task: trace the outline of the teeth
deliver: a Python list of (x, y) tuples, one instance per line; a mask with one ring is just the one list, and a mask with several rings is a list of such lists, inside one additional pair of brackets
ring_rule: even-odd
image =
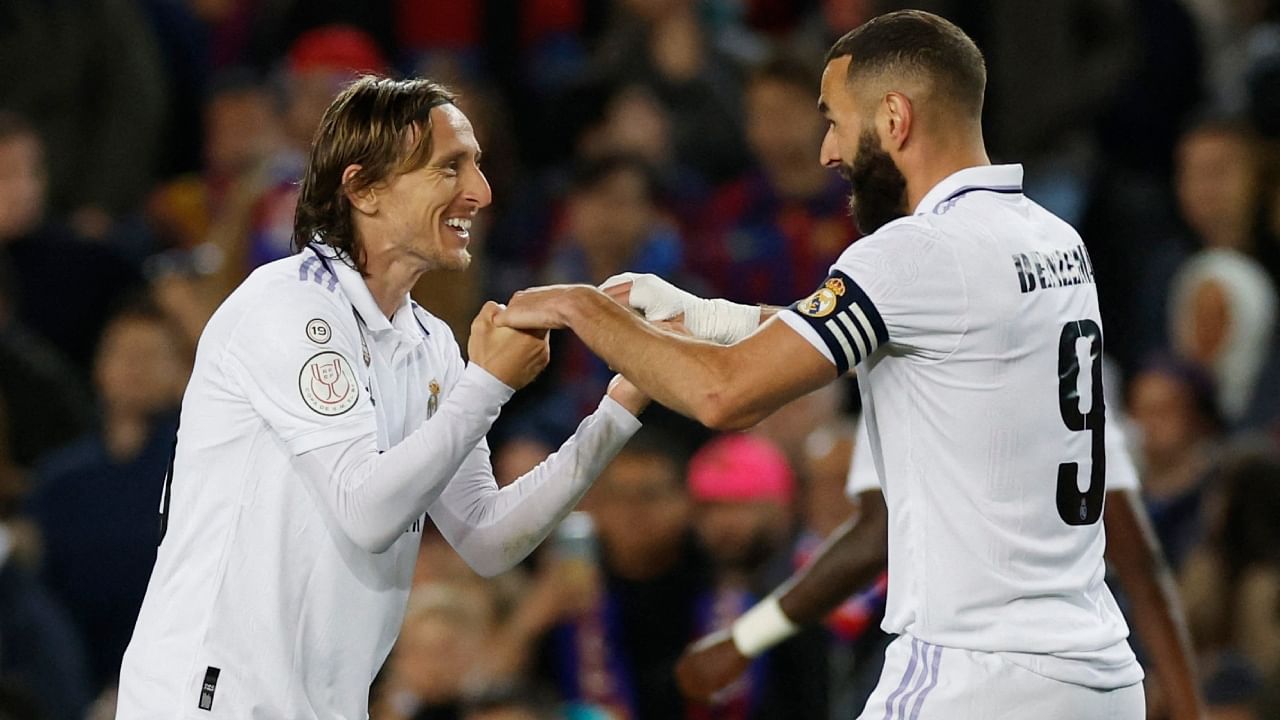
[(445, 220), (445, 224), (451, 227), (464, 231), (469, 231), (472, 223), (471, 219), (461, 218), (450, 218)]

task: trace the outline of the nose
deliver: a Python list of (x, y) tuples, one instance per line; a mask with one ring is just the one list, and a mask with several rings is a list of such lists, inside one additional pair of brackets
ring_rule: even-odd
[(835, 168), (840, 166), (841, 160), (837, 139), (835, 134), (834, 127), (828, 127), (827, 131), (823, 139), (820, 150), (820, 163), (824, 166), (830, 168)]
[(492, 193), (490, 185), (482, 170), (476, 165), (473, 173), (468, 173), (466, 184), (463, 191), (465, 200), (472, 204), (478, 209), (488, 206), (492, 201)]

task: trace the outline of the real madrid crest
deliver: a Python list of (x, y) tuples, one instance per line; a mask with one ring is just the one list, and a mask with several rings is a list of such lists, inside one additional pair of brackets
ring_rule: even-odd
[(428, 418), (432, 417), (437, 412), (441, 387), (437, 381), (433, 379), (429, 384), (428, 388), (430, 393), (427, 406)]
[(843, 280), (837, 277), (828, 279), (820, 289), (810, 296), (798, 303), (797, 308), (800, 312), (811, 317), (819, 318), (827, 316), (836, 308), (839, 298), (844, 295), (846, 289)]

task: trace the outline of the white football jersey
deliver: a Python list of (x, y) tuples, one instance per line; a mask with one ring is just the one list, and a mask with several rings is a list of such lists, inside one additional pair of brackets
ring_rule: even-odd
[(464, 366), (448, 326), (418, 308), (402, 307), (391, 323), (377, 309), (362, 282), (364, 314), (375, 327), (363, 333), (353, 309), (353, 283), (339, 282), (339, 272), (360, 276), (336, 260), (309, 250), (259, 268), (216, 312), (200, 339), (194, 371), (184, 398), (176, 455), (165, 500), (164, 533), (144, 603), (123, 664), (119, 717), (329, 717), (365, 718), (369, 685), (398, 634), (420, 542), (422, 521), (415, 522), (384, 554), (367, 554), (338, 533), (294, 463), (297, 455), (377, 429), (379, 448), (388, 449), (425, 420), (432, 404), (455, 383)]
[[(1116, 419), (1112, 406), (1108, 405), (1106, 411), (1105, 439), (1106, 457), (1106, 492), (1127, 491), (1139, 492), (1140, 480), (1121, 425)], [(864, 417), (860, 416), (856, 422), (855, 441), (845, 488), (846, 497), (854, 501), (860, 493), (873, 490), (882, 490), (883, 485), (878, 475), (869, 449), (870, 445)]]
[(1103, 337), (1092, 265), (1076, 230), (1022, 195), (1020, 165), (970, 167), (943, 180), (924, 197), (915, 212), (854, 243), (837, 261), (823, 287), (779, 316), (831, 360), (842, 374), (857, 365), (867, 431), (866, 443), (889, 508), (889, 584), (884, 630), (908, 634), (935, 645), (1006, 654), (1008, 660), (1053, 679), (1106, 690), (1138, 683), (1143, 675), (1126, 640), (1128, 629), (1104, 581), (1102, 508), (1107, 476), (1101, 371)]
[(607, 396), (556, 453), (509, 485), (497, 487), (484, 437), (513, 390), (480, 367), (465, 365), (449, 327), (404, 297), (389, 321), (376, 304), (362, 276), (321, 245), (257, 269), (216, 312), (202, 335), (184, 401), (176, 450), (162, 505), (162, 541), (143, 605), (122, 665), (117, 713), (120, 718), (366, 718), (369, 686), (386, 658), (401, 625), (426, 515), (471, 567), (487, 575), (502, 572), (522, 560), (562, 519), (641, 424), (627, 410)]

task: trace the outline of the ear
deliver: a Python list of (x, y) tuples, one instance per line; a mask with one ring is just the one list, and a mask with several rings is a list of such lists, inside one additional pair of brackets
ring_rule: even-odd
[(899, 151), (906, 143), (910, 135), (914, 120), (913, 107), (909, 98), (897, 92), (890, 91), (885, 96), (882, 103), (882, 119), (883, 141), (887, 151)]
[(359, 212), (366, 215), (374, 215), (377, 211), (377, 198), (372, 185), (357, 190), (353, 189), (355, 186), (354, 181), (356, 177), (363, 169), (360, 164), (350, 164), (344, 170), (342, 176), (342, 191), (352, 206)]

